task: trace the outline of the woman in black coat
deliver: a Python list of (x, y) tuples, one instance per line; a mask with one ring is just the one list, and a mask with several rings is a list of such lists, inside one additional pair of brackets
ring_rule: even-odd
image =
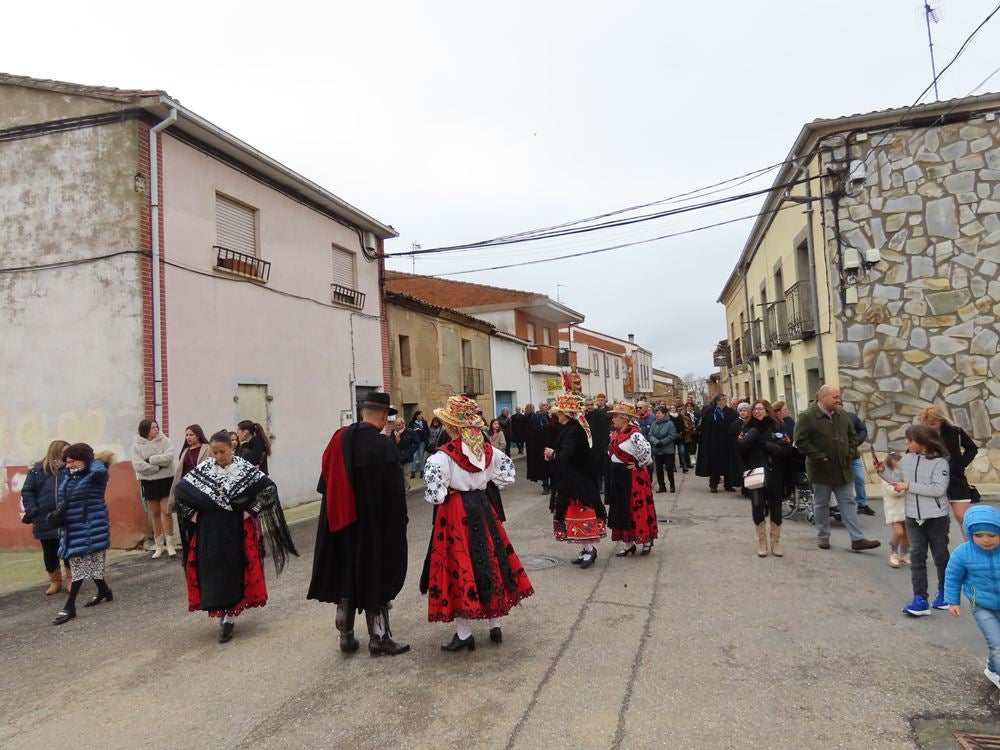
[(709, 478), (710, 492), (718, 492), (718, 485), (721, 478), (727, 491), (735, 491), (733, 483), (732, 453), (730, 446), (729, 427), (737, 418), (736, 412), (728, 406), (728, 397), (718, 393), (703, 411), (700, 422), (700, 434), (696, 465), (696, 476)]
[[(63, 586), (58, 552), (59, 544), (59, 532), (48, 522), (48, 514), (56, 509), (58, 486), (66, 472), (62, 453), (69, 444), (65, 441), (57, 440), (49, 444), (45, 459), (35, 464), (29, 471), (21, 490), (21, 501), (23, 509), (22, 523), (33, 525), (33, 536), (40, 542), (43, 552), (43, 561), (48, 574), (50, 583), (45, 592), (47, 596), (57, 594)], [(68, 565), (66, 571), (67, 591), (71, 580)]]
[(547, 494), (550, 475), (550, 470), (544, 459), (544, 450), (546, 446), (547, 426), (547, 418), (542, 419), (543, 415), (535, 412), (533, 404), (529, 403), (525, 408), (525, 416), (524, 431), (527, 453), (526, 468), (528, 480), (532, 482), (542, 481), (542, 491)]
[(965, 474), (966, 469), (978, 454), (978, 448), (969, 436), (959, 427), (949, 422), (941, 408), (934, 406), (923, 408), (918, 418), (920, 422), (939, 431), (948, 453), (949, 471), (949, 484), (947, 492), (953, 514), (959, 527), (963, 528), (964, 516), (972, 501), (972, 491)]
[(745, 470), (764, 469), (764, 487), (747, 490), (751, 498), (752, 515), (756, 530), (758, 557), (768, 556), (768, 537), (767, 520), (770, 516), (770, 536), (771, 554), (777, 557), (784, 556), (780, 546), (780, 532), (782, 521), (782, 508), (788, 476), (793, 469), (792, 464), (794, 452), (790, 437), (784, 430), (783, 424), (775, 418), (771, 405), (765, 399), (753, 402), (750, 413), (751, 417), (738, 436), (737, 445)]
[(742, 401), (737, 407), (737, 419), (730, 423), (728, 429), (728, 443), (730, 454), (730, 482), (733, 487), (740, 487), (742, 495), (749, 497), (748, 492), (743, 489), (743, 483), (742, 479), (744, 471), (748, 468), (744, 464), (743, 456), (738, 447), (738, 439), (751, 417), (751, 404)]

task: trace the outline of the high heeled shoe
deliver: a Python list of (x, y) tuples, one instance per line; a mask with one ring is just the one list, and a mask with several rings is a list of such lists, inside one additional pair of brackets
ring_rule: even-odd
[(642, 549), (639, 555), (644, 556), (649, 555), (652, 549), (653, 545), (652, 541), (643, 544)]
[(585, 553), (582, 549), (577, 558), (571, 561), (571, 564), (575, 565), (579, 565), (583, 562)]
[(441, 650), (448, 652), (456, 652), (465, 649), (470, 651), (475, 651), (475, 640), (473, 635), (471, 635), (466, 639), (460, 639), (457, 633), (456, 633), (450, 642), (441, 646)]
[(490, 628), (489, 635), (490, 641), (497, 645), (501, 644), (503, 639), (501, 627), (497, 626)]
[(634, 543), (629, 547), (623, 548), (615, 552), (615, 557), (625, 557), (630, 554), (634, 556), (636, 552), (637, 548), (636, 544)]
[(93, 607), (98, 605), (105, 601), (111, 602), (115, 599), (112, 592), (109, 588), (105, 593), (99, 593), (83, 605), (86, 608)]
[(596, 548), (589, 551), (585, 551), (583, 557), (580, 564), (580, 568), (583, 569), (590, 567), (596, 561), (597, 557), (597, 552)]

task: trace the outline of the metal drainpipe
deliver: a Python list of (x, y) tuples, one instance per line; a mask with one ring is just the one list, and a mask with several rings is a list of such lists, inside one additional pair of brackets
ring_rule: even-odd
[[(814, 323), (816, 327), (817, 347), (817, 360), (821, 383), (826, 381), (826, 376), (823, 357), (823, 345), (819, 314), (817, 278), (815, 264), (815, 255), (813, 235), (814, 227), (811, 182), (807, 179), (805, 186), (807, 200), (805, 211), (807, 218), (807, 250), (810, 278), (812, 289), (812, 310), (814, 317)], [(808, 163), (804, 166), (808, 176)]]
[(177, 122), (178, 114), (176, 108), (171, 108), (168, 117), (149, 130), (150, 182), (151, 234), (152, 296), (154, 411), (154, 419), (158, 424), (162, 424), (163, 414), (163, 388), (161, 315), (160, 252), (159, 221), (158, 161), (159, 153), (157, 137), (158, 133)]
[[(750, 263), (748, 262), (743, 271), (744, 287), (744, 300), (747, 317), (750, 330), (749, 342), (752, 349), (753, 341), (753, 321), (747, 285)], [(756, 399), (756, 389), (755, 366), (753, 361), (748, 352), (747, 355), (749, 360), (751, 379), (751, 394), (752, 398)], [(735, 400), (739, 403), (739, 397)]]

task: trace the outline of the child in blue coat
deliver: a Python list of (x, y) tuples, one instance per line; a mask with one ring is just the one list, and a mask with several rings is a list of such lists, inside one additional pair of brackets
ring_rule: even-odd
[(986, 641), (988, 649), (988, 660), (984, 675), (1000, 689), (1000, 604), (1000, 533), (1000, 510), (988, 505), (975, 505), (967, 511), (963, 523), (963, 529), (968, 540), (959, 546), (952, 555), (946, 569), (944, 596), (949, 612), (954, 616), (960, 616), (960, 598), (963, 591), (972, 606), (972, 614)]

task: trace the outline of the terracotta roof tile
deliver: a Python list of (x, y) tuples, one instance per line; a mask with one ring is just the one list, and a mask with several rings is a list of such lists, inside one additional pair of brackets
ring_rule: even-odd
[(122, 89), (110, 87), (85, 85), (47, 79), (40, 79), (4, 73), (0, 73), (0, 85), (8, 85), (39, 89), (60, 93), (121, 101), (132, 101), (145, 98), (167, 96), (166, 92), (158, 90)]
[(387, 291), (400, 292), (430, 303), (457, 310), (477, 306), (510, 303), (528, 302), (546, 299), (545, 295), (473, 283), (386, 270), (385, 279)]
[(432, 314), (446, 313), (451, 316), (467, 323), (474, 328), (481, 328), (490, 332), (496, 331), (496, 327), (492, 324), (454, 309), (434, 304), (422, 299), (405, 293), (387, 290), (385, 295), (387, 304), (410, 302)]

